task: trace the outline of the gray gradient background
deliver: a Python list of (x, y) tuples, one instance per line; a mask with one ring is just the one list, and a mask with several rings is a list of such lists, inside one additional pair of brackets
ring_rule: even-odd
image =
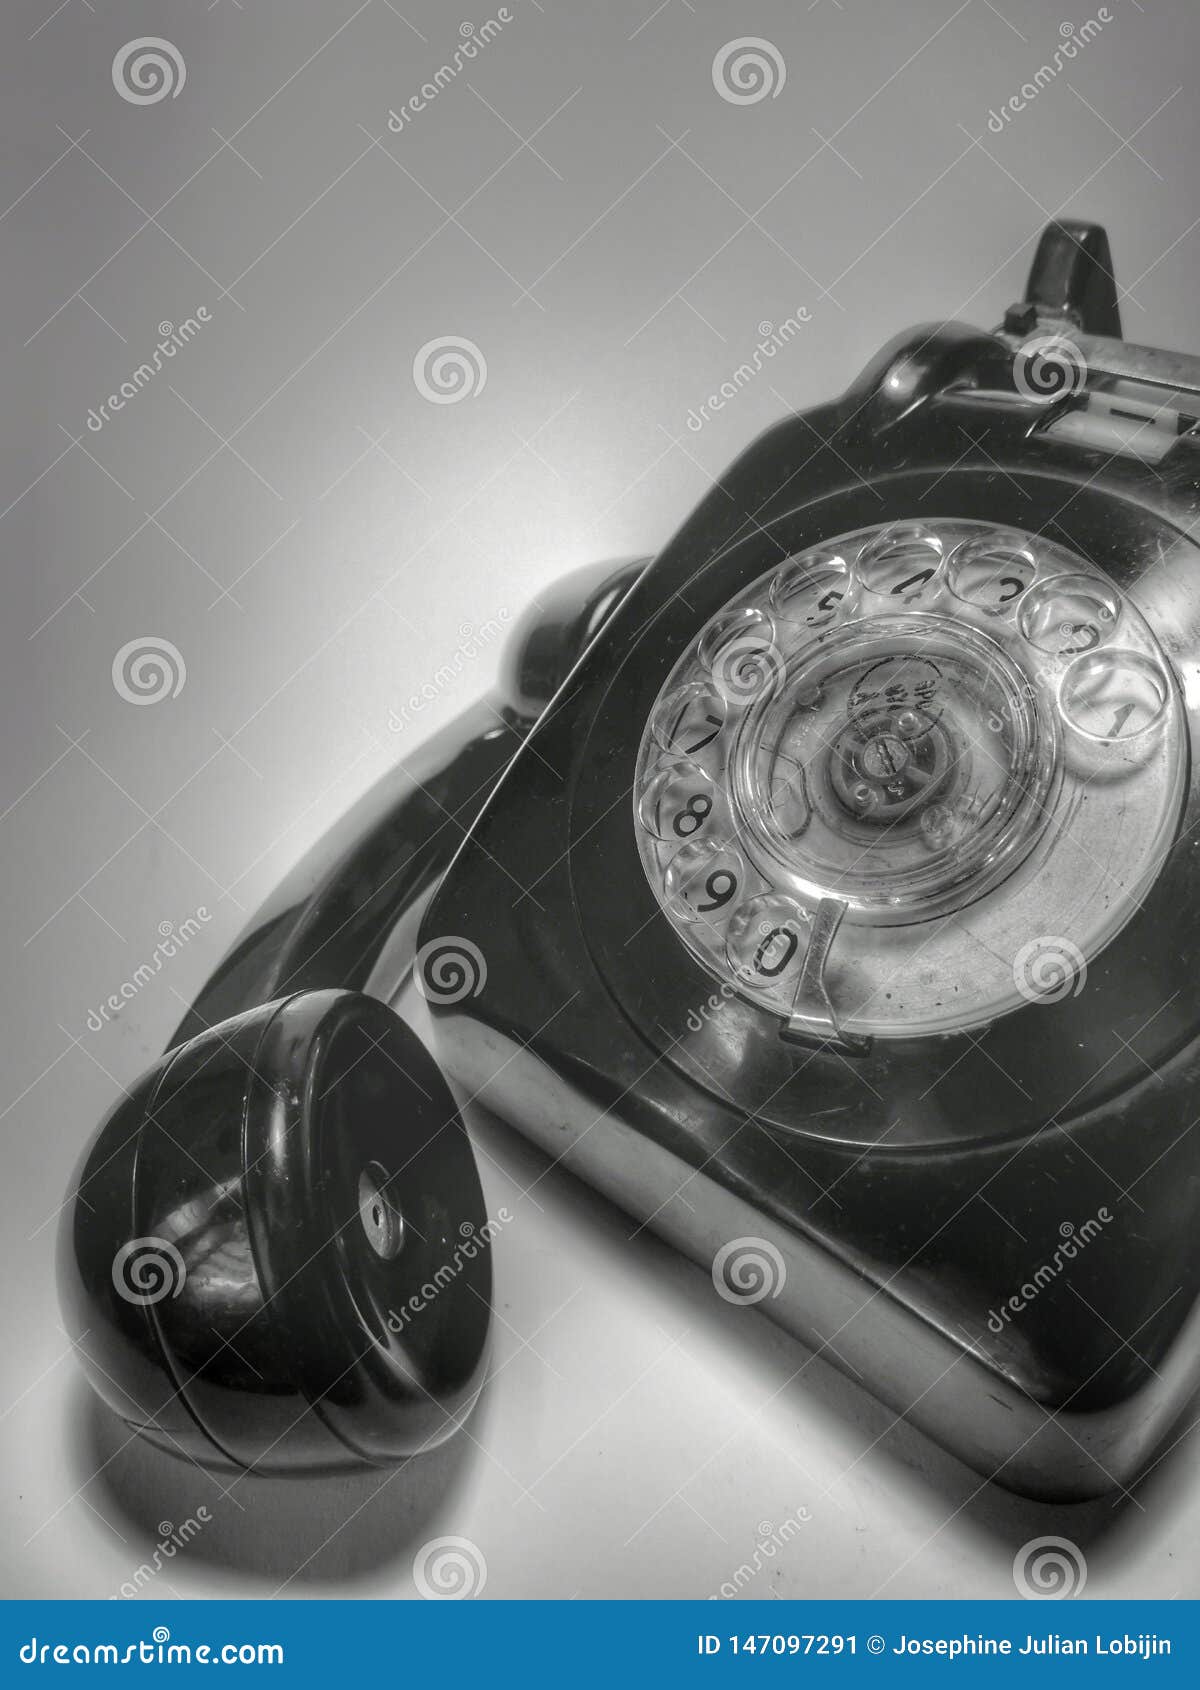
[[(159, 1048), (202, 979), (285, 868), (374, 778), (489, 684), (493, 645), (399, 733), (392, 713), (453, 654), (465, 628), (519, 609), (565, 568), (659, 547), (729, 457), (785, 410), (829, 396), (888, 338), (914, 321), (957, 314), (987, 325), (1019, 293), (1040, 225), (1060, 211), (1103, 220), (1112, 234), (1130, 338), (1198, 348), (1200, 8), (1109, 0), (1113, 21), (998, 137), (986, 120), (1054, 52), (1061, 22), (1095, 15), (1021, 0), (716, 4), (711, 0), (509, 0), (514, 21), (397, 137), (386, 119), (452, 53), (465, 12), (423, 0), (16, 1), (3, 8), (0, 263), (3, 828), (3, 1345), (0, 1350), (4, 1590), (27, 1595), (114, 1594), (152, 1550), (161, 1524), (211, 1512), (201, 1536), (148, 1585), (148, 1594), (413, 1594), (413, 1554), (433, 1536), (466, 1536), (486, 1556), (488, 1596), (706, 1596), (751, 1555), (761, 1524), (812, 1515), (747, 1595), (1008, 1596), (1017, 1546), (1056, 1531), (1086, 1547), (1090, 1595), (1199, 1595), (1200, 1486), (1195, 1445), (1185, 1439), (1130, 1500), (1069, 1511), (1027, 1506), (980, 1483), (754, 1314), (717, 1303), (706, 1281), (489, 1122), (476, 1122), (489, 1199), (518, 1216), (497, 1241), (498, 1341), (494, 1375), (468, 1437), (400, 1475), (333, 1482), (221, 1481), (133, 1444), (93, 1410), (56, 1321), (52, 1225), (72, 1164), (97, 1118)], [(172, 640), (187, 660), (184, 689), (151, 709), (123, 701), (110, 678), (117, 649), (143, 634)], [(460, 404), (431, 405), (413, 385), (416, 350), (442, 335), (469, 336), (487, 358), (486, 388)], [(739, 107), (717, 97), (711, 63), (724, 42), (747, 34), (771, 39), (788, 65), (779, 96)], [(187, 62), (180, 95), (140, 108), (117, 97), (110, 66), (123, 42), (165, 35)], [(206, 305), (213, 319), (155, 382), (96, 434), (85, 418), (153, 349), (159, 330)], [(805, 306), (813, 319), (762, 376), (697, 434), (686, 418), (751, 352), (760, 330)], [(114, 1023), (91, 1032), (87, 1015), (201, 905), (211, 920)]]

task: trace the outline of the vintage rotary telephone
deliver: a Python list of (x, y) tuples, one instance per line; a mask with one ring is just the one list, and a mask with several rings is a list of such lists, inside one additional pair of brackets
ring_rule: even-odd
[(1122, 343), (1107, 240), (1098, 226), (1054, 223), (1043, 234), (1025, 299), (992, 334), (953, 323), (913, 330), (888, 346), (840, 399), (775, 425), (740, 457), (654, 562), (572, 577), (518, 634), (502, 700), (476, 709), (372, 793), (295, 872), (205, 988), (164, 1057), (116, 1107), (86, 1154), (63, 1229), (63, 1299), (95, 1387), (128, 1423), (167, 1449), (269, 1470), (396, 1462), (450, 1434), (480, 1389), (489, 1322), (489, 1230), (469, 1142), (436, 1063), (385, 1003), (417, 956), (442, 1064), (458, 1083), (738, 1292), (756, 1272), (772, 1279), (761, 1307), (986, 1476), (1026, 1494), (1070, 1500), (1126, 1486), (1166, 1439), (1197, 1385), (1198, 1333), (1200, 817), (1192, 754), (1200, 691), (1200, 361)]

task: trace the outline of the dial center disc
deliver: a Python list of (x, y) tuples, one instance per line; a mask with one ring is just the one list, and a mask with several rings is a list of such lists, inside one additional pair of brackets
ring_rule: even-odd
[[(892, 793), (904, 785), (900, 778), (910, 761), (910, 751), (904, 740), (884, 730), (871, 729), (870, 737), (863, 742), (857, 730), (851, 735), (859, 744), (849, 749), (849, 756), (856, 769), (872, 781), (883, 784)], [(841, 755), (846, 757), (846, 748)]]
[(852, 917), (886, 923), (925, 919), (977, 899), (1009, 873), (1034, 845), (1048, 818), (1058, 764), (1055, 720), (1024, 684), (1023, 674), (988, 633), (950, 616), (911, 612), (853, 619), (782, 664), (773, 683), (744, 715), (730, 752), (731, 801), (772, 866), (775, 884), (805, 898), (839, 897)]

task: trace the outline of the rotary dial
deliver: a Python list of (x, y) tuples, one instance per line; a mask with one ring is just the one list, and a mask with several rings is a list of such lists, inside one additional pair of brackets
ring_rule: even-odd
[[(723, 983), (780, 1014), (793, 1034), (838, 1039), (929, 1034), (979, 1025), (1039, 994), (1031, 979), (1065, 981), (1122, 927), (1158, 868), (1180, 817), (1186, 763), (1181, 708), (1167, 662), (1144, 616), (1094, 564), (1036, 535), (957, 519), (865, 529), (784, 560), (711, 618), (680, 658), (654, 706), (641, 742), (635, 789), (635, 819), (643, 865), (659, 903), (683, 944)], [(1029, 962), (1039, 943), (1054, 953)]]

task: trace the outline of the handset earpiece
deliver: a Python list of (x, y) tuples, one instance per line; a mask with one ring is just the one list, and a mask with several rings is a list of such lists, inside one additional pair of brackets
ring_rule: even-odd
[(481, 1382), (489, 1323), (491, 1276), (483, 1198), (469, 1141), (448, 1087), (418, 1038), (379, 1000), (337, 989), (304, 991), (219, 1024), (162, 1058), (106, 1119), (86, 1155), (61, 1236), (63, 1305), (93, 1385), (126, 1422), (163, 1448), (204, 1461), (270, 1470), (321, 1470), (359, 1462), (393, 1463), (445, 1440), (470, 1408)]
[(490, 1229), (471, 1146), (450, 1089), (421, 1041), (385, 1003), (361, 991), (385, 953), (397, 985), (411, 962), (411, 945), (394, 941), (429, 895), (537, 716), (644, 563), (580, 571), (554, 590), (519, 631), (502, 700), (476, 706), (382, 782), (301, 863), (205, 986), (168, 1049), (112, 1110), (86, 1149), (60, 1222), (60, 1294), (67, 1327), (97, 1393), (131, 1428), (165, 1449), (210, 1464), (288, 1472), (399, 1462), (442, 1443), (468, 1415), (483, 1381), (491, 1308)]

